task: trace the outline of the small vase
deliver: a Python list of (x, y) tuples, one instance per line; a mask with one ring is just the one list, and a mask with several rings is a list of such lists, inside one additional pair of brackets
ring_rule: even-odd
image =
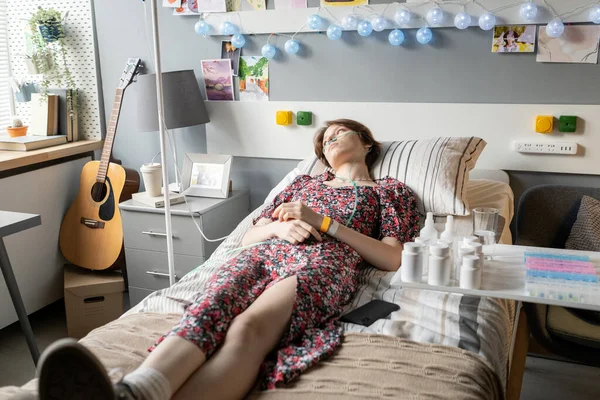
[(28, 126), (24, 126), (22, 127), (9, 127), (8, 126), (7, 131), (10, 137), (15, 137), (24, 136), (27, 134)]

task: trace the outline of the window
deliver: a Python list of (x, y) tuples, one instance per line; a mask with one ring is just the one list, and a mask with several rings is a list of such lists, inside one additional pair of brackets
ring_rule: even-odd
[(10, 124), (11, 108), (11, 93), (8, 80), (10, 74), (9, 69), (8, 40), (7, 24), (8, 20), (7, 15), (7, 0), (0, 0), (0, 133)]

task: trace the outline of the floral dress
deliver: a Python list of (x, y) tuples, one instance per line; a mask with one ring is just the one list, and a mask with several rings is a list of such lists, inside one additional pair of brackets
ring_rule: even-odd
[[(246, 250), (226, 264), (211, 277), (205, 288), (186, 309), (180, 323), (165, 336), (180, 336), (198, 345), (207, 357), (211, 356), (223, 341), (230, 323), (256, 300), (261, 293), (278, 282), (295, 275), (297, 280), (296, 296), (289, 329), (282, 337), (279, 347), (268, 356), (261, 368), (261, 388), (274, 389), (278, 383), (286, 383), (317, 362), (332, 354), (341, 342), (342, 326), (338, 319), (345, 305), (350, 302), (358, 287), (358, 266), (362, 259), (358, 253), (346, 244), (324, 233), (321, 243), (312, 237), (297, 245), (275, 238)], [(374, 238), (392, 237), (403, 243), (413, 240), (418, 231), (419, 216), (414, 195), (403, 183), (391, 178), (378, 179), (376, 187), (358, 186), (358, 202), (353, 187), (332, 188), (323, 182), (335, 178), (330, 172), (313, 178), (307, 175), (299, 176), (266, 207), (254, 223), (263, 218), (272, 218), (273, 211), (282, 203), (300, 201), (318, 213), (329, 216), (344, 226), (351, 217), (356, 203), (356, 210), (348, 227)]]

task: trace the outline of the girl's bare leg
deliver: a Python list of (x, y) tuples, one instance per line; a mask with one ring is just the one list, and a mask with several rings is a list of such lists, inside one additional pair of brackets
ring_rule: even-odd
[[(286, 279), (274, 285), (261, 294), (251, 306), (233, 320), (222, 346), (201, 368), (192, 375), (178, 391), (174, 390), (174, 400), (201, 399), (219, 400), (224, 399), (242, 399), (253, 386), (261, 364), (268, 353), (276, 347), (289, 325), (295, 299), (297, 280), (295, 276)], [(164, 362), (164, 358), (157, 361), (152, 367), (157, 368)]]

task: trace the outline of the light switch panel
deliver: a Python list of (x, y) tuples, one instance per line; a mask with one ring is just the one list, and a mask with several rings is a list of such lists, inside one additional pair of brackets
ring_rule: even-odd
[(276, 124), (284, 126), (293, 124), (292, 123), (292, 111), (286, 111), (280, 110), (276, 112)]
[(545, 134), (552, 133), (553, 129), (554, 117), (552, 116), (537, 116), (536, 119), (535, 131), (538, 133), (543, 133)]

